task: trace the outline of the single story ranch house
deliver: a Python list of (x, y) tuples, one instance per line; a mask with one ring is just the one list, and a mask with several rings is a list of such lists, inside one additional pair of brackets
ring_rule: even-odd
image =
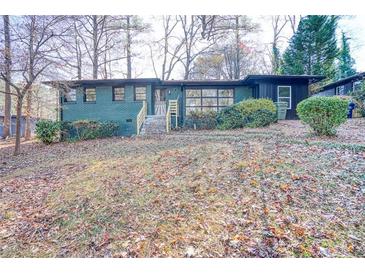
[(324, 76), (306, 75), (249, 75), (241, 80), (161, 80), (157, 78), (121, 79), (82, 80), (68, 81), (51, 81), (44, 84), (58, 88), (60, 96), (60, 121), (90, 120), (109, 121), (117, 122), (120, 127), (118, 134), (126, 136), (138, 135), (145, 125), (161, 126), (169, 132), (169, 128), (183, 125), (186, 117), (193, 110), (219, 110), (233, 104), (249, 98), (268, 98), (276, 102), (288, 102), (287, 119), (296, 119), (296, 107), (298, 103), (309, 96), (308, 84), (323, 80)]
[(356, 74), (339, 80), (326, 85), (321, 88), (320, 92), (316, 93), (315, 96), (325, 96), (346, 95), (350, 95), (348, 94), (354, 91), (358, 91), (362, 89), (365, 77), (365, 72), (361, 72), (361, 73)]

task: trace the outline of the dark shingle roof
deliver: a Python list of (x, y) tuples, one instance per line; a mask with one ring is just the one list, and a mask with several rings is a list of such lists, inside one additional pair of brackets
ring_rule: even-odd
[(364, 78), (365, 78), (365, 72), (361, 72), (361, 73), (356, 74), (339, 80), (326, 85), (321, 88), (321, 90), (325, 90), (334, 88), (338, 86), (340, 86), (353, 81), (360, 80)]
[(55, 81), (47, 81), (42, 83), (51, 86), (71, 86), (69, 87), (84, 85), (96, 85), (100, 86), (105, 85), (111, 86), (109, 85), (136, 84), (144, 84), (151, 83), (159, 85), (182, 85), (193, 86), (216, 85), (222, 85), (220, 86), (228, 85), (232, 86), (250, 84), (255, 81), (266, 80), (306, 80), (312, 82), (316, 82), (321, 80), (325, 78), (324, 76), (314, 75), (273, 75), (264, 74), (260, 75), (247, 75), (244, 79), (236, 80), (161, 80), (158, 78), (146, 78), (124, 79), (108, 79), (86, 80)]

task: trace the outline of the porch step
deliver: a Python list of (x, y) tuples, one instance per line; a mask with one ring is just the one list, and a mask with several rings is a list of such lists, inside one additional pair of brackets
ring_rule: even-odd
[(145, 120), (142, 126), (140, 133), (142, 136), (145, 135), (153, 135), (162, 134), (166, 133), (166, 119), (165, 115), (148, 115)]

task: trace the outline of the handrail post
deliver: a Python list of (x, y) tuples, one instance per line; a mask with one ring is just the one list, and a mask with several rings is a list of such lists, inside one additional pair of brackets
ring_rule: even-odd
[(143, 123), (144, 122), (147, 115), (147, 106), (146, 101), (143, 101), (142, 103), (142, 107), (137, 116), (136, 123), (137, 131), (137, 135), (141, 134), (140, 133), (140, 129)]

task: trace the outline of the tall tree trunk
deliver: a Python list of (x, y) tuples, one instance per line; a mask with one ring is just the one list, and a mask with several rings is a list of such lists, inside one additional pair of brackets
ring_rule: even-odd
[(16, 115), (16, 135), (14, 152), (14, 156), (19, 154), (20, 152), (20, 146), (21, 130), (21, 126), (22, 108), (22, 104), (23, 98), (22, 96), (18, 96), (17, 98)]
[(162, 80), (165, 80), (166, 70), (166, 66), (168, 51), (168, 41), (167, 32), (165, 28), (164, 45), (164, 51), (162, 67), (162, 71), (161, 76)]
[(98, 77), (98, 28), (97, 15), (93, 15), (93, 79), (97, 79)]
[(280, 58), (279, 54), (279, 50), (277, 46), (277, 41), (275, 40), (273, 41), (272, 50), (272, 55), (273, 53), (272, 60), (272, 73), (276, 75), (277, 74), (279, 73), (280, 59), (278, 58)]
[(184, 76), (184, 80), (188, 80), (190, 76), (190, 63), (188, 60), (187, 62), (184, 69), (185, 69)]
[(130, 16), (127, 16), (126, 19), (127, 37), (127, 43), (126, 47), (127, 57), (127, 77), (128, 79), (132, 78), (132, 68), (131, 51), (131, 42), (132, 44), (131, 38), (132, 40), (131, 35)]
[[(30, 83), (33, 83), (34, 79), (34, 47), (33, 49), (35, 30), (36, 20), (36, 16), (32, 16), (31, 25), (31, 33), (29, 39), (29, 49), (28, 47), (29, 55), (29, 61), (28, 78)], [(31, 136), (31, 123), (32, 101), (32, 88), (30, 87), (27, 92), (27, 96), (26, 98), (27, 102), (26, 111), (25, 135), (25, 140), (30, 140)]]
[(77, 68), (77, 78), (78, 80), (82, 80), (82, 72), (81, 63), (81, 59), (80, 62)]
[[(11, 81), (11, 58), (10, 37), (9, 22), (9, 18), (8, 14), (3, 16), (4, 24), (4, 42), (5, 46), (4, 50), (5, 60), (5, 75), (8, 80)], [(3, 137), (5, 138), (9, 136), (10, 135), (11, 121), (11, 97), (10, 92), (11, 92), (9, 83), (5, 80), (5, 91), (4, 114), (4, 118)]]
[(77, 66), (77, 79), (80, 80), (82, 79), (82, 56), (80, 46), (80, 44), (76, 28), (77, 28), (76, 24), (74, 24), (75, 34), (75, 48), (76, 52)]
[(235, 27), (236, 43), (235, 62), (235, 68), (234, 79), (239, 79), (240, 77), (240, 41), (239, 24), (239, 16), (236, 16), (235, 19)]
[[(104, 75), (103, 74), (104, 79), (108, 79), (108, 51), (105, 51), (103, 57), (103, 73)], [(108, 41), (108, 33), (105, 33), (105, 42), (107, 45)], [(110, 61), (110, 58), (109, 59)]]
[(26, 103), (27, 103), (26, 108), (25, 128), (25, 136), (24, 136), (27, 141), (31, 139), (31, 127), (32, 101), (32, 90), (30, 90), (27, 92)]

